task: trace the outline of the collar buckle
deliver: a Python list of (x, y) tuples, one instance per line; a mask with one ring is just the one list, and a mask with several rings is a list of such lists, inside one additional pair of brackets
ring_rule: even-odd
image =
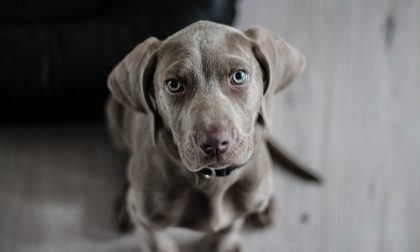
[(201, 174), (202, 174), (205, 179), (212, 179), (216, 174), (215, 170), (213, 169), (207, 168), (205, 168), (199, 171), (200, 173)]

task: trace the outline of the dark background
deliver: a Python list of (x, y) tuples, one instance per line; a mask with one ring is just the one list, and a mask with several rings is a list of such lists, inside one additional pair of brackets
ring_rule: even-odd
[(151, 36), (163, 39), (196, 20), (208, 20), (228, 24), (232, 23), (235, 12), (235, 0), (179, 0), (175, 1), (161, 0), (125, 0), (121, 1), (99, 0), (74, 0), (54, 1), (50, 0), (14, 1), (0, 1), (0, 122), (67, 122), (101, 117), (103, 113), (103, 105), (108, 92), (106, 88), (106, 77), (115, 65), (136, 45)]

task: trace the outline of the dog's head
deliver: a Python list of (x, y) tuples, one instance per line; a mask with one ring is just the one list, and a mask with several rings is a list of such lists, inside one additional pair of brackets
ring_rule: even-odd
[(265, 126), (269, 125), (269, 105), (272, 95), (291, 83), (304, 67), (304, 59), (302, 54), (271, 32), (262, 28), (252, 28), (244, 32), (227, 26), (204, 21), (200, 21), (191, 25), (162, 41), (151, 37), (139, 45), (113, 70), (108, 79), (108, 85), (115, 99), (122, 103), (150, 116), (153, 139), (157, 138), (159, 130), (168, 130), (172, 136), (182, 162), (188, 170), (194, 172), (204, 168), (218, 169), (246, 163), (250, 158), (254, 150), (255, 125), (259, 123)]

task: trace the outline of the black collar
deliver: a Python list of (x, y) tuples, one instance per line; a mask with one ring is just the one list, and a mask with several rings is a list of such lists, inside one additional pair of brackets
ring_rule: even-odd
[(199, 171), (199, 173), (203, 175), (205, 178), (209, 179), (215, 176), (220, 177), (222, 177), (230, 175), (230, 173), (236, 169), (244, 165), (233, 165), (222, 169), (215, 169), (205, 168)]

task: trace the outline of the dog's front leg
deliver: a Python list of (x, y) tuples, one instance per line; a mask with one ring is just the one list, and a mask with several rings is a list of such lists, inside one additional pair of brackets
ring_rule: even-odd
[(164, 229), (156, 229), (151, 226), (146, 224), (145, 221), (141, 221), (135, 207), (134, 195), (134, 191), (130, 187), (127, 193), (127, 209), (131, 219), (134, 225), (136, 235), (139, 237), (140, 252), (178, 252), (180, 251), (174, 240), (169, 237), (164, 231)]
[(140, 252), (178, 252), (180, 251), (174, 240), (170, 237), (162, 230), (155, 230), (148, 228), (144, 226), (136, 226), (136, 233), (140, 240)]
[(243, 246), (240, 234), (243, 225), (244, 219), (242, 218), (237, 220), (230, 226), (220, 231), (207, 234), (202, 238), (197, 246), (197, 251), (200, 252), (244, 252), (245, 250)]

